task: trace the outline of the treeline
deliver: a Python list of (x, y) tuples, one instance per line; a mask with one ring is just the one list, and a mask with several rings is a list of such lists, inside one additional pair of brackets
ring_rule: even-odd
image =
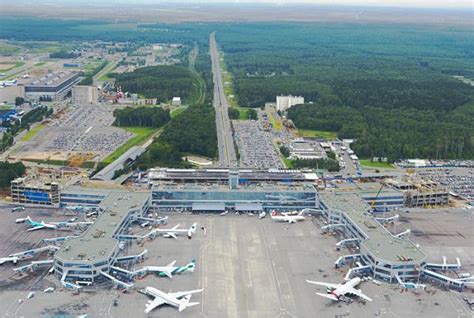
[(107, 66), (108, 62), (107, 60), (104, 60), (101, 64), (93, 69), (93, 71), (87, 74), (86, 75), (79, 84), (80, 85), (92, 85), (93, 83), (93, 77), (103, 69)]
[(338, 138), (355, 138), (356, 142), (351, 146), (360, 157), (366, 158), (377, 157), (387, 157), (390, 162), (403, 158), (422, 158), (439, 159), (474, 158), (474, 104), (469, 104), (443, 113), (432, 110), (422, 110), (414, 108), (407, 108), (387, 109), (380, 107), (366, 106), (359, 109), (342, 106), (322, 106), (318, 104), (307, 104), (290, 108), (288, 112), (288, 118), (292, 119), (299, 128), (308, 129), (333, 131), (338, 133)]
[(25, 173), (26, 169), (22, 162), (12, 163), (12, 164), (8, 162), (0, 162), (0, 189), (4, 190), (9, 188), (10, 186), (10, 182), (15, 179), (22, 176)]
[(340, 167), (338, 162), (339, 161), (328, 158), (324, 159), (297, 159), (291, 160), (291, 168), (300, 169), (308, 168), (313, 169), (320, 169), (327, 170), (330, 172), (335, 172), (340, 170)]
[(123, 109), (116, 109), (113, 113), (115, 120), (113, 124), (114, 126), (125, 127), (137, 126), (144, 127), (152, 127), (157, 128), (162, 126), (166, 124), (170, 119), (169, 111), (165, 110), (160, 107), (140, 107), (136, 108), (132, 107), (127, 107)]
[(32, 123), (41, 121), (46, 117), (52, 116), (53, 109), (45, 106), (41, 106), (34, 109), (24, 115), (21, 120), (16, 120), (2, 123), (2, 126), (7, 128), (7, 131), (3, 133), (2, 139), (0, 141), (0, 151), (3, 151), (10, 147), (14, 142), (14, 138), (20, 131), (25, 129), (29, 130)]
[(188, 167), (190, 164), (181, 159), (186, 154), (194, 154), (212, 158), (217, 157), (217, 137), (215, 123), (215, 112), (212, 106), (202, 105), (204, 106), (193, 106), (189, 107), (182, 113), (175, 117), (164, 127), (163, 131), (158, 138), (154, 141), (143, 155), (137, 160), (137, 166), (141, 168), (147, 168), (156, 166), (179, 167)]
[(49, 56), (50, 58), (65, 59), (76, 58), (82, 55), (81, 54), (81, 53), (70, 52), (66, 51), (57, 51), (59, 52), (50, 53)]
[[(115, 86), (121, 86), (124, 92), (135, 93), (142, 95), (146, 98), (156, 98), (160, 101), (167, 101), (177, 96), (185, 100), (190, 96), (195, 96), (196, 84), (193, 76), (188, 68), (183, 66), (176, 66), (164, 65), (162, 66), (157, 66), (140, 68), (131, 73), (115, 74), (108, 75), (116, 78)], [(186, 101), (191, 103), (194, 101)]]

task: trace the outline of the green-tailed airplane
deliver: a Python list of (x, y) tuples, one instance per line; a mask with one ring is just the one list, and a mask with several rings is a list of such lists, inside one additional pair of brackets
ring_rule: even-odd
[[(171, 275), (180, 274), (186, 272), (194, 272), (195, 268), (195, 262), (194, 258), (191, 262), (184, 266), (177, 266), (172, 272), (171, 270)], [(159, 277), (169, 277), (171, 276), (166, 273), (161, 271), (157, 273)]]

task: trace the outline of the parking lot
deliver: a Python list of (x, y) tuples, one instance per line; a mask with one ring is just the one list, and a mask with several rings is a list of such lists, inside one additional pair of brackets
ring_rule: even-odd
[(59, 118), (51, 120), (47, 127), (41, 131), (30, 140), (21, 145), (16, 153), (21, 153), (23, 157), (31, 157), (37, 154), (47, 153), (53, 155), (58, 155), (67, 158), (69, 154), (80, 152), (90, 152), (102, 158), (116, 149), (134, 135), (122, 129), (111, 126), (114, 120), (113, 114), (114, 106), (108, 105), (97, 105), (91, 106), (74, 106), (69, 108), (66, 113)]
[(260, 121), (248, 120), (247, 121), (233, 120), (232, 125), (234, 129), (234, 135), (235, 141), (239, 150), (240, 158), (240, 166), (265, 169), (272, 168), (284, 168), (278, 153), (275, 149), (272, 143), (272, 134), (264, 130)]
[[(2, 290), (0, 310), (7, 317), (20, 316), (29, 317), (42, 315), (72, 317), (86, 313), (91, 317), (144, 317), (143, 311), (148, 298), (136, 291), (146, 286), (152, 286), (167, 292), (204, 288), (204, 292), (193, 296), (192, 301), (201, 302), (199, 306), (188, 308), (180, 314), (176, 309), (164, 306), (151, 312), (149, 317), (316, 317), (362, 317), (379, 316), (388, 317), (472, 317), (462, 299), (462, 294), (429, 287), (428, 291), (417, 294), (410, 292), (401, 293), (396, 285), (376, 285), (370, 282), (362, 283), (360, 288), (375, 301), (365, 304), (355, 301), (351, 304), (337, 304), (317, 296), (314, 292), (324, 292), (324, 288), (307, 284), (306, 279), (341, 283), (346, 269), (334, 270), (333, 261), (345, 251), (337, 252), (334, 245), (339, 238), (329, 235), (322, 235), (317, 222), (310, 219), (300, 223), (290, 225), (274, 222), (268, 218), (262, 220), (244, 215), (236, 216), (169, 214), (168, 228), (180, 223), (182, 228), (187, 228), (194, 222), (198, 222), (198, 230), (192, 239), (182, 236), (177, 239), (159, 237), (141, 244), (133, 243), (126, 253), (133, 254), (144, 249), (148, 250), (148, 258), (144, 263), (136, 264), (135, 269), (148, 265), (165, 265), (174, 260), (181, 266), (195, 258), (197, 266), (195, 272), (177, 275), (172, 279), (149, 276), (135, 282), (135, 289), (126, 294), (110, 290), (110, 284), (74, 296), (71, 292), (57, 290), (49, 295), (39, 290), (34, 297), (19, 304), (17, 299), (24, 299), (29, 289), (39, 289), (32, 279), (28, 286), (23, 285), (16, 289)], [(54, 277), (46, 276), (40, 287), (59, 285)], [(113, 305), (113, 299), (118, 299), (118, 306)], [(1, 268), (2, 273), (9, 268)]]

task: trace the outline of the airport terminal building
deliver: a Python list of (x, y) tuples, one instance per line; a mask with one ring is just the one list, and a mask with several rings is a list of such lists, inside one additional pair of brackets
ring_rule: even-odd
[(419, 278), (426, 259), (424, 252), (410, 240), (394, 236), (368, 213), (370, 207), (359, 195), (352, 193), (320, 193), (320, 205), (322, 213), (328, 224), (325, 229), (332, 231), (337, 229), (343, 233), (345, 239), (337, 244), (354, 243), (359, 247), (359, 254), (353, 255), (353, 259), (358, 259), (362, 262), (361, 271), (371, 272), (373, 277), (391, 283), (397, 283), (397, 276), (404, 281)]
[(115, 237), (120, 234), (128, 227), (130, 223), (146, 213), (150, 207), (151, 199), (150, 193), (146, 192), (124, 192), (110, 191), (99, 204), (99, 209), (101, 213), (97, 220), (80, 236), (67, 240), (55, 254), (54, 259), (54, 272), (57, 278), (63, 282), (73, 281), (71, 282), (93, 282), (108, 272), (115, 261), (120, 250), (119, 245), (119, 240)]

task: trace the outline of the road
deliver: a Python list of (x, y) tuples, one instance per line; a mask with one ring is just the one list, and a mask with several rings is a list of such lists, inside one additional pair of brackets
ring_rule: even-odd
[(216, 114), (216, 124), (218, 140), (219, 156), (219, 165), (225, 167), (233, 167), (237, 166), (237, 159), (235, 151), (233, 139), (230, 122), (228, 115), (228, 103), (225, 96), (222, 75), (219, 60), (219, 54), (217, 48), (215, 37), (215, 31), (210, 36), (210, 52), (212, 65), (214, 88), (214, 98), (213, 103)]

